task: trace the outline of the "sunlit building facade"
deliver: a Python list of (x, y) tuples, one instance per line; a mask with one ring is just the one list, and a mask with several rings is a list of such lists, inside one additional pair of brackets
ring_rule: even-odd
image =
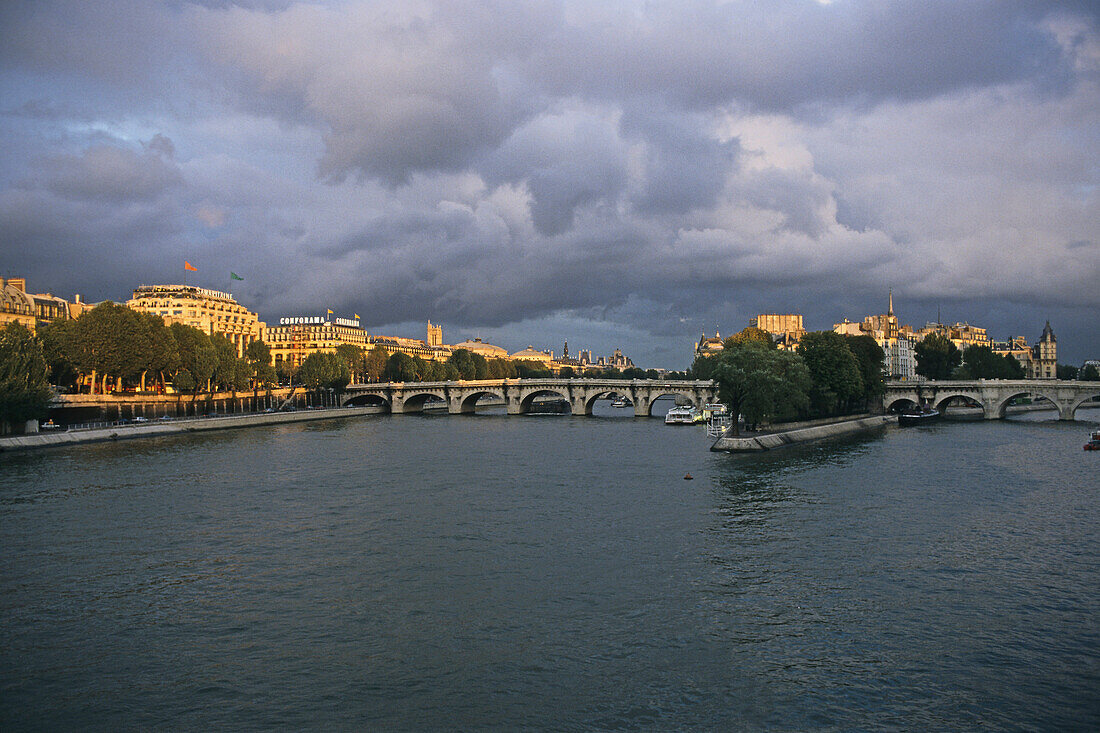
[(265, 324), (260, 321), (257, 315), (235, 301), (231, 294), (219, 291), (184, 285), (143, 285), (133, 291), (133, 298), (126, 303), (132, 309), (161, 316), (166, 324), (179, 323), (195, 327), (210, 335), (221, 334), (235, 345), (239, 356), (243, 356), (245, 350), (251, 342), (264, 340)]

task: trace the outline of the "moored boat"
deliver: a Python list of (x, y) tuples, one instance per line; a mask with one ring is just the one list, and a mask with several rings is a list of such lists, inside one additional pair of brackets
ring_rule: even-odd
[(680, 407), (674, 407), (669, 410), (665, 417), (665, 424), (693, 424), (702, 420), (702, 414), (696, 408), (689, 406), (684, 406)]
[(1093, 450), (1100, 450), (1100, 430), (1095, 430), (1090, 433), (1089, 440), (1084, 446), (1084, 450), (1090, 451)]
[(937, 410), (927, 405), (923, 405), (918, 408), (914, 408), (906, 410), (899, 414), (898, 419), (899, 426), (912, 426), (930, 424), (938, 421), (941, 417), (941, 413)]

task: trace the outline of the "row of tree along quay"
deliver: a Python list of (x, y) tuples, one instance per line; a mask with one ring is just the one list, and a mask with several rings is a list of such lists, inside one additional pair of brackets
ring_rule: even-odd
[[(552, 377), (554, 373), (538, 362), (491, 359), (464, 349), (456, 350), (446, 362), (426, 360), (400, 352), (391, 354), (380, 345), (367, 349), (348, 344), (337, 347), (334, 353), (316, 352), (307, 356), (299, 367), (284, 361), (274, 368), (269, 347), (262, 341), (251, 342), (239, 358), (236, 346), (221, 334), (210, 335), (193, 327), (177, 323), (166, 325), (160, 316), (140, 312), (108, 301), (74, 319), (40, 324), (35, 335), (19, 324), (8, 324), (0, 333), (0, 421), (6, 426), (20, 426), (30, 420), (44, 420), (54, 393), (102, 395), (175, 393), (181, 401), (187, 395), (193, 404), (208, 399), (216, 392), (266, 391), (281, 385), (319, 392), (343, 389), (349, 382), (403, 382)], [(642, 379), (659, 377), (657, 370), (603, 368), (573, 369), (565, 366), (556, 376)], [(672, 373), (665, 378), (686, 379), (685, 373)]]

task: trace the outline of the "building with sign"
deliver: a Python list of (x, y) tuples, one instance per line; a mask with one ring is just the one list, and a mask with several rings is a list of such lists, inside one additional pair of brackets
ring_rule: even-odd
[(280, 318), (277, 326), (268, 327), (264, 339), (271, 351), (274, 366), (278, 368), (283, 363), (297, 369), (310, 354), (322, 352), (333, 353), (339, 345), (349, 344), (362, 349), (370, 348), (369, 336), (361, 327), (359, 319), (335, 318), (328, 316), (290, 316)]
[(184, 285), (143, 285), (133, 291), (133, 298), (126, 303), (132, 309), (161, 316), (166, 324), (179, 323), (195, 327), (210, 335), (221, 334), (235, 345), (239, 356), (243, 356), (245, 350), (251, 342), (264, 340), (265, 324), (259, 320), (258, 316), (236, 302), (231, 294), (219, 291)]

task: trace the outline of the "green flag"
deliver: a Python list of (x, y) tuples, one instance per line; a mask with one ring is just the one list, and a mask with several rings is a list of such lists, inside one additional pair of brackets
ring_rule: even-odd
[(230, 276), (231, 276), (231, 280), (234, 280), (243, 281), (243, 278), (231, 271)]

